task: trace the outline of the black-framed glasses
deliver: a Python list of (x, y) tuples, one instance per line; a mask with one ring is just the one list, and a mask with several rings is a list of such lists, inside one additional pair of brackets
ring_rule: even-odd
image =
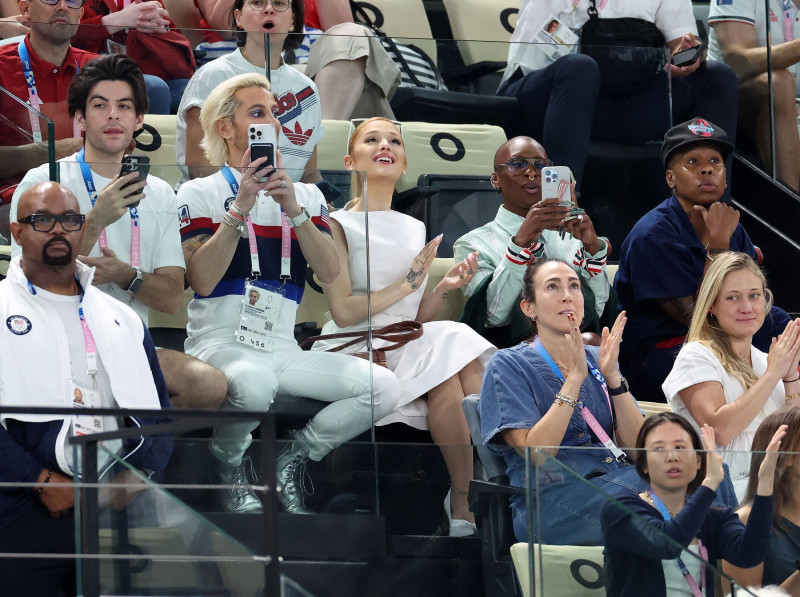
[[(81, 8), (84, 4), (84, 0), (66, 0), (66, 4), (68, 8), (77, 9)], [(50, 5), (58, 5), (62, 0), (40, 0), (43, 4)]]
[(272, 5), (273, 9), (277, 12), (285, 12), (291, 5), (291, 0), (248, 0), (248, 4), (253, 10), (262, 11), (266, 8), (268, 3)]
[(530, 166), (537, 170), (541, 171), (542, 169), (554, 165), (551, 160), (544, 158), (536, 158), (514, 157), (503, 163), (494, 166), (495, 171), (504, 168), (512, 176), (517, 176), (521, 175), (527, 171)]
[(78, 213), (69, 213), (60, 215), (48, 214), (32, 214), (23, 218), (19, 219), (19, 223), (30, 224), (36, 232), (50, 232), (55, 227), (56, 223), (60, 223), (63, 229), (68, 232), (78, 231), (82, 228), (85, 221), (85, 215)]

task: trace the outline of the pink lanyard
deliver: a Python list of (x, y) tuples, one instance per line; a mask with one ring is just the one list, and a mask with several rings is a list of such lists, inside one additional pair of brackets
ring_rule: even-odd
[[(33, 69), (25, 41), (23, 39), (18, 46), (18, 52), (23, 68), (23, 72), (29, 95), (29, 100), (30, 106), (34, 109), (28, 111), (31, 127), (31, 131), (35, 142), (43, 142), (41, 126), (37, 112), (41, 113), (41, 101), (38, 95)], [(77, 138), (81, 138), (81, 131), (76, 120), (73, 118), (73, 137)], [(76, 73), (80, 71), (79, 63), (75, 60)]]
[(784, 39), (786, 42), (794, 40), (794, 27), (792, 18), (790, 12), (791, 4), (791, 0), (782, 0), (784, 17), (783, 27)]
[[(285, 212), (281, 209), (281, 280), (285, 282), (287, 279), (291, 278), (291, 229), (286, 218)], [(245, 219), (245, 224), (247, 229), (249, 249), (251, 261), (251, 273), (254, 278), (260, 277), (260, 263), (255, 232), (250, 215), (248, 214)], [(232, 191), (234, 198), (238, 195), (239, 185), (231, 169), (227, 164), (223, 164), (222, 168), (222, 172)]]
[[(130, 206), (129, 211), (131, 222), (131, 240), (130, 265), (136, 268), (140, 267), (141, 261), (141, 250), (140, 225), (138, 213), (138, 209)], [(85, 184), (92, 206), (94, 207), (97, 197), (97, 191), (93, 181), (90, 167), (85, 160), (85, 150), (82, 149), (78, 152), (77, 157)], [(105, 228), (100, 234), (98, 242), (102, 251), (108, 248), (108, 244)]]

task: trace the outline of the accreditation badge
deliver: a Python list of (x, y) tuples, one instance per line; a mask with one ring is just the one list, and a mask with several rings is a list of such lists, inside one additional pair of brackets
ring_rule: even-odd
[(239, 317), (239, 322), (235, 334), (236, 341), (259, 350), (271, 350), (279, 320), (281, 306), (286, 295), (285, 286), (259, 280), (246, 280)]
[(535, 35), (534, 43), (554, 61), (563, 56), (573, 52), (580, 40), (577, 34), (574, 33), (570, 27), (553, 15), (550, 15), (543, 23)]
[[(80, 409), (98, 408), (102, 405), (99, 392), (95, 390), (87, 388), (72, 382), (71, 387), (73, 400), (72, 403), (73, 408)], [(73, 435), (76, 436), (86, 435), (103, 432), (103, 421), (102, 417), (98, 415), (82, 414), (73, 415), (72, 426)]]

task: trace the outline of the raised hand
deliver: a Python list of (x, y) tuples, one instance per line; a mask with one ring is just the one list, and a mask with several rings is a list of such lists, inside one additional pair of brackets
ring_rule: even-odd
[(135, 202), (143, 200), (146, 196), (142, 191), (146, 185), (146, 181), (135, 181), (138, 176), (138, 172), (131, 172), (122, 176), (118, 175), (111, 179), (110, 183), (99, 192), (94, 207), (87, 213), (87, 220), (97, 227), (102, 229), (117, 221), (128, 211), (128, 207)]
[(776, 340), (774, 337), (770, 347), (767, 359), (767, 371), (779, 375), (783, 379), (793, 379), (797, 377), (795, 373), (798, 362), (798, 354), (800, 351), (800, 319), (796, 319), (788, 323), (783, 333)]
[(259, 158), (254, 161), (250, 162), (250, 149), (248, 148), (243, 155), (241, 164), (242, 170), (242, 176), (239, 188), (235, 202), (236, 206), (244, 216), (248, 214), (254, 206), (259, 192), (266, 189), (270, 181), (268, 178), (265, 182), (259, 182), (259, 180), (271, 173), (275, 169), (271, 166), (263, 168), (260, 167), (270, 159), (266, 156)]
[(598, 358), (600, 369), (607, 382), (610, 387), (615, 388), (621, 386), (621, 378), (618, 369), (618, 358), (620, 345), (624, 328), (627, 321), (626, 310), (619, 313), (611, 330), (606, 326), (602, 331), (601, 340)]
[(546, 229), (556, 230), (563, 225), (565, 218), (569, 212), (570, 208), (559, 205), (560, 201), (558, 198), (547, 198), (531, 206), (523, 222), (514, 237), (516, 244), (522, 247), (526, 247), (532, 244), (541, 236), (542, 232)]
[(465, 259), (451, 268), (438, 284), (439, 288), (446, 291), (460, 288), (466, 285), (471, 281), (478, 269), (478, 256), (479, 252), (475, 251), (467, 255)]
[(565, 336), (571, 348), (569, 359), (562, 363), (565, 370), (565, 378), (569, 377), (581, 380), (585, 379), (588, 373), (588, 368), (583, 340), (579, 327), (580, 322), (571, 312), (568, 316), (570, 324), (570, 331)]
[(569, 233), (575, 238), (581, 241), (587, 251), (594, 256), (601, 248), (601, 244), (595, 230), (594, 225), (589, 215), (585, 213), (565, 223), (564, 227), (565, 231)]
[(781, 441), (785, 436), (789, 426), (784, 424), (777, 429), (766, 449), (764, 458), (759, 468), (758, 475), (758, 486), (757, 491), (758, 495), (771, 495), (774, 487), (774, 479)]
[(435, 258), (443, 236), (441, 234), (425, 245), (418, 255), (413, 259), (404, 281), (409, 287), (409, 293), (417, 290), (424, 281)]
[(717, 248), (726, 249), (729, 247), (730, 239), (736, 230), (740, 218), (740, 214), (737, 210), (726, 204), (721, 202), (717, 202), (706, 208), (703, 206), (695, 205), (694, 210), (699, 212), (702, 218), (708, 233), (709, 244), (711, 248)]
[(703, 444), (706, 451), (706, 475), (703, 484), (713, 490), (716, 490), (724, 479), (723, 458), (716, 450), (715, 434), (714, 429), (705, 423), (702, 428), (701, 433)]

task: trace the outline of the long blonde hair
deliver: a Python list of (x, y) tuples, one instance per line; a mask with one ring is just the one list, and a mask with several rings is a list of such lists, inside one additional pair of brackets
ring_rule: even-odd
[(728, 335), (719, 326), (717, 321), (710, 310), (719, 296), (724, 279), (729, 273), (743, 269), (752, 273), (760, 280), (765, 300), (765, 316), (772, 306), (772, 297), (767, 287), (764, 275), (758, 266), (748, 254), (736, 252), (726, 252), (716, 257), (705, 273), (697, 298), (686, 342), (700, 342), (711, 350), (720, 361), (724, 369), (741, 383), (746, 392), (759, 379), (753, 368), (734, 354)]

